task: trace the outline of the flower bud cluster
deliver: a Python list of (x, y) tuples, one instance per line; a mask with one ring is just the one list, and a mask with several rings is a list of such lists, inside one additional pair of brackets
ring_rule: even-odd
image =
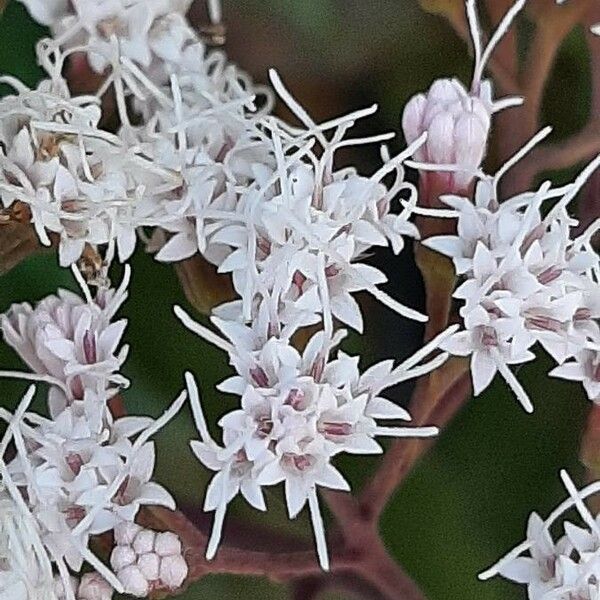
[(121, 582), (126, 593), (138, 597), (145, 597), (151, 592), (157, 590), (175, 590), (181, 587), (188, 573), (188, 568), (182, 553), (182, 545), (177, 535), (171, 532), (157, 532), (143, 528), (131, 522), (123, 522), (116, 527), (114, 532), (116, 544), (111, 555), (111, 565)]
[(95, 572), (84, 574), (79, 581), (75, 577), (70, 577), (66, 586), (63, 580), (60, 576), (56, 575), (54, 579), (54, 596), (43, 596), (51, 600), (66, 600), (70, 597), (74, 597), (77, 600), (112, 600), (114, 591), (111, 585), (101, 576)]
[[(445, 178), (448, 192), (455, 190), (466, 190), (473, 178), (473, 174), (480, 166), (486, 151), (491, 122), (491, 107), (484, 97), (469, 93), (457, 79), (439, 79), (433, 83), (427, 93), (414, 96), (406, 105), (403, 113), (402, 126), (407, 143), (411, 143), (427, 131), (427, 142), (414, 154), (417, 160), (434, 165), (456, 165), (464, 168), (464, 171), (437, 173), (437, 176)], [(486, 82), (484, 90), (488, 91), (490, 82)]]

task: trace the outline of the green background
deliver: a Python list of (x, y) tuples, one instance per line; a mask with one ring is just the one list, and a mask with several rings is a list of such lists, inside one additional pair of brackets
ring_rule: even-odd
[[(402, 563), (432, 600), (510, 600), (525, 597), (525, 590), (502, 580), (480, 583), (475, 575), (523, 538), (528, 513), (533, 509), (545, 514), (566, 495), (559, 484), (558, 469), (567, 467), (579, 483), (583, 475), (577, 461), (579, 439), (589, 405), (578, 387), (545, 377), (551, 363), (544, 357), (518, 373), (534, 402), (535, 413), (528, 417), (499, 380), (479, 398), (471, 400), (394, 497), (381, 522), (381, 532), (392, 554)], [(231, 57), (264, 82), (268, 65), (277, 66), (286, 82), (315, 116), (324, 117), (376, 102), (382, 107), (377, 117), (360, 128), (368, 132), (396, 130), (403, 105), (412, 94), (425, 89), (435, 77), (455, 75), (467, 80), (470, 67), (468, 53), (443, 20), (421, 12), (415, 0), (398, 1), (388, 0), (243, 0), (225, 3), (225, 14), (230, 26), (229, 42)], [(226, 358), (180, 326), (170, 309), (175, 302), (187, 306), (173, 269), (156, 263), (140, 251), (134, 258), (130, 299), (120, 313), (130, 319), (125, 338), (132, 350), (124, 372), (133, 382), (125, 397), (130, 412), (158, 415), (182, 388), (183, 371), (190, 368), (199, 377), (211, 420), (234, 406), (234, 399), (217, 394), (213, 385), (228, 373)], [(566, 135), (584, 122), (590, 93), (582, 32), (570, 35), (559, 55), (544, 109), (544, 122), (555, 124), (557, 135)], [(186, 411), (159, 435), (157, 478), (171, 490), (183, 507), (200, 506), (208, 476), (188, 450), (188, 440), (195, 436)], [(0, 21), (0, 72), (16, 74), (32, 85), (39, 77), (32, 46), (45, 31), (32, 22), (22, 6), (12, 1)], [(362, 340), (352, 340), (346, 349), (361, 350), (366, 364), (387, 356), (403, 357), (417, 346), (420, 330), (372, 304), (365, 304), (366, 334)], [(52, 253), (31, 258), (0, 279), (0, 311), (6, 310), (12, 301), (37, 301), (60, 286), (74, 288), (69, 271), (60, 270)], [(287, 589), (261, 581), (211, 575), (180, 597), (186, 600), (210, 598), (287, 598)], [(391, 293), (416, 305), (423, 299), (421, 287), (408, 251), (398, 258), (384, 252), (374, 258), (388, 273)], [(240, 518), (260, 519), (272, 527), (305, 536), (310, 529), (305, 517), (291, 523), (285, 517), (281, 489), (268, 493), (269, 515), (256, 515), (242, 502), (234, 502), (230, 512)], [(357, 458), (342, 461), (342, 466), (355, 486), (376, 466), (377, 460)], [(14, 407), (25, 385), (0, 380), (0, 403)], [(0, 343), (0, 367), (19, 368), (19, 360), (7, 346)], [(363, 149), (351, 158), (368, 171), (374, 164), (375, 152)], [(398, 390), (394, 398), (405, 402), (408, 390)]]

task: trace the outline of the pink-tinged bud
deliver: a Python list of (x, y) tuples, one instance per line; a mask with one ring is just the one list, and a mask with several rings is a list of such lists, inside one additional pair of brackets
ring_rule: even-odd
[[(475, 112), (465, 112), (458, 117), (455, 122), (454, 137), (454, 156), (456, 164), (466, 167), (471, 171), (475, 170), (480, 166), (485, 154), (489, 132), (489, 117), (485, 123)], [(473, 179), (473, 175), (467, 171), (463, 172), (459, 172), (455, 174), (455, 183), (456, 189), (465, 189)]]
[[(53, 590), (58, 600), (65, 600), (67, 596), (66, 596), (64, 583), (61, 577), (57, 575), (54, 579), (53, 584)], [(74, 577), (70, 577), (68, 584), (74, 594), (76, 593), (77, 587), (77, 581)]]
[(122, 522), (115, 527), (114, 531), (115, 543), (119, 545), (132, 545), (135, 538), (142, 528), (135, 523), (131, 522)]
[(402, 126), (407, 143), (409, 144), (415, 141), (421, 134), (423, 130), (423, 121), (425, 110), (427, 103), (427, 97), (423, 94), (419, 94), (412, 97), (406, 105), (402, 117)]
[(113, 596), (113, 589), (107, 581), (97, 573), (88, 573), (83, 575), (79, 587), (77, 594), (77, 600), (111, 600)]
[(166, 587), (173, 590), (178, 589), (184, 582), (188, 574), (188, 568), (187, 564), (182, 556), (179, 554), (162, 558), (160, 566), (160, 582)]
[(466, 91), (462, 85), (456, 80), (452, 79), (438, 79), (432, 83), (428, 92), (427, 97), (428, 108), (434, 104), (445, 105), (447, 106), (455, 103), (463, 98), (466, 93)]
[(427, 148), (428, 160), (437, 164), (450, 164), (454, 162), (454, 132), (455, 122), (453, 116), (448, 112), (442, 110), (436, 114), (431, 121), (428, 130)]
[(178, 536), (172, 532), (163, 532), (157, 534), (155, 544), (155, 552), (161, 557), (177, 554), (180, 554), (182, 550), (182, 546)]
[(148, 581), (151, 582), (155, 581), (159, 579), (160, 559), (156, 553), (147, 553), (138, 557), (137, 566)]
[(125, 593), (142, 598), (147, 596), (150, 589), (150, 585), (138, 567), (134, 565), (123, 568), (116, 574), (124, 588)]
[[(435, 164), (465, 166), (465, 172), (422, 172), (421, 177), (424, 181), (422, 187), (432, 192), (436, 198), (423, 198), (427, 206), (435, 206), (438, 195), (445, 193), (460, 193), (467, 189), (473, 178), (472, 172), (480, 166), (485, 154), (490, 126), (491, 105), (484, 98), (467, 91), (461, 83), (452, 79), (441, 79), (434, 82), (427, 93), (414, 96), (407, 104), (403, 114), (402, 125), (407, 143), (411, 143), (427, 131), (428, 136), (424, 145), (414, 154), (417, 160)], [(427, 181), (438, 178), (442, 181)]]
[(141, 530), (137, 535), (133, 543), (133, 548), (138, 556), (144, 554), (148, 553), (153, 552), (156, 535), (155, 531), (149, 530)]
[(114, 570), (118, 571), (135, 563), (137, 555), (131, 546), (119, 545), (113, 549), (110, 559), (110, 563)]

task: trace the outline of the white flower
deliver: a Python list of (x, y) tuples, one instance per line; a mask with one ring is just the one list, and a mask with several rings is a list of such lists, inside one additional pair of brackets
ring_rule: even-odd
[(76, 0), (72, 2), (61, 0), (21, 0), (35, 19), (51, 28), (58, 45), (65, 50), (86, 46), (90, 66), (101, 74), (109, 64), (113, 48), (112, 39), (117, 41), (121, 55), (143, 67), (150, 68), (153, 59), (161, 58), (177, 59), (185, 40), (193, 38), (193, 33), (183, 17), (190, 4), (190, 0), (138, 0), (134, 1), (114, 0)]
[(127, 320), (112, 322), (115, 313), (126, 299), (130, 270), (126, 268), (124, 279), (118, 289), (99, 291), (94, 301), (86, 290), (87, 300), (69, 291), (60, 290), (56, 296), (49, 296), (33, 307), (27, 303), (12, 306), (6, 314), (0, 316), (0, 323), (5, 341), (14, 348), (35, 374), (50, 376), (65, 394), (67, 403), (77, 400), (83, 401), (85, 390), (101, 394), (100, 401), (105, 401), (104, 393), (129, 383), (118, 372), (127, 355), (127, 346), (117, 351)]
[(581, 382), (589, 399), (596, 402), (600, 401), (600, 350), (591, 350), (585, 349), (576, 354), (575, 359), (567, 362), (554, 368), (549, 374), (553, 376)]
[(31, 213), (31, 219), (42, 245), (51, 246), (50, 232), (58, 236), (60, 265), (68, 266), (80, 257), (86, 245), (107, 246), (108, 263), (117, 247), (120, 260), (126, 260), (134, 251), (137, 227), (154, 224), (148, 220), (150, 196), (157, 190), (164, 192), (181, 186), (178, 175), (155, 165), (146, 157), (141, 156), (139, 148), (129, 150), (119, 138), (99, 129), (100, 109), (96, 98), (86, 96), (71, 98), (59, 71), (52, 80), (42, 82), (37, 90), (30, 90), (12, 78), (9, 82), (17, 92), (0, 100), (0, 140), (7, 151), (6, 156), (0, 154), (0, 191), (4, 206), (9, 207), (16, 201), (23, 202)]
[(339, 453), (368, 454), (380, 453), (383, 449), (375, 440), (375, 436), (431, 436), (438, 432), (436, 428), (381, 427), (376, 421), (380, 419), (411, 419), (407, 412), (379, 395), (382, 390), (405, 380), (428, 372), (444, 362), (447, 356), (443, 354), (421, 365), (422, 360), (457, 328), (452, 328), (433, 340), (414, 356), (395, 368), (391, 360), (372, 366), (362, 376), (358, 369), (358, 359), (339, 352), (337, 359), (330, 359), (331, 351), (345, 335), (342, 331), (330, 340), (323, 330), (313, 336), (301, 355), (285, 338), (276, 337), (259, 324), (252, 328), (215, 318), (214, 323), (229, 337), (229, 342), (194, 322), (177, 306), (175, 312), (185, 325), (212, 343), (227, 351), (238, 374), (220, 383), (219, 390), (241, 395), (241, 408), (225, 415), (219, 422), (223, 432), (223, 446), (218, 445), (211, 437), (205, 422), (195, 381), (189, 372), (186, 378), (200, 440), (192, 442), (192, 449), (201, 462), (216, 473), (207, 489), (204, 509), (215, 511), (215, 519), (207, 553), (209, 560), (216, 553), (228, 504), (240, 492), (255, 509), (266, 510), (261, 486), (284, 482), (289, 516), (294, 519), (308, 501), (321, 567), (328, 569), (329, 562), (317, 494), (318, 486), (347, 491), (349, 485), (331, 461)]
[[(596, 482), (578, 491), (565, 471), (561, 471), (561, 476), (570, 497), (559, 505), (544, 522), (535, 512), (531, 515), (528, 523), (526, 540), (510, 552), (491, 568), (480, 574), (480, 579), (487, 579), (497, 574), (516, 582), (527, 586), (529, 600), (598, 600), (600, 589), (598, 579), (600, 575), (600, 519), (592, 514), (585, 503), (585, 499), (600, 491), (600, 484)], [(565, 533), (555, 542), (552, 534), (555, 524), (574, 506), (577, 510), (583, 523), (582, 527), (565, 520), (563, 524)]]
[[(537, 191), (523, 193), (500, 203), (497, 193), (498, 182), (507, 170), (536, 143), (550, 132), (546, 129), (539, 133), (500, 170), (494, 178), (484, 176), (475, 186), (475, 203), (457, 196), (446, 196), (441, 199), (452, 207), (451, 215), (458, 217), (457, 235), (437, 236), (424, 241), (425, 245), (452, 258), (457, 272), (465, 278), (453, 295), (465, 303), (460, 310), (466, 329), (444, 342), (444, 350), (462, 356), (471, 355), (471, 372), (476, 396), (488, 387), (498, 370), (527, 411), (531, 413), (532, 405), (525, 392), (508, 366), (532, 360), (535, 356), (530, 350), (537, 341), (561, 366), (553, 371), (554, 375), (582, 381), (592, 400), (599, 394), (594, 385), (594, 358), (598, 343), (598, 327), (600, 289), (599, 260), (590, 241), (600, 224), (594, 224), (581, 236), (571, 240), (571, 228), (575, 223), (567, 213), (568, 205), (600, 162), (600, 156), (585, 168), (572, 184), (559, 188), (552, 188), (549, 182), (543, 183)], [(545, 216), (543, 204), (555, 202)], [(578, 362), (561, 363), (578, 356)]]
[[(123, 519), (132, 520), (141, 504), (160, 504), (174, 509), (173, 499), (162, 487), (149, 481), (154, 467), (154, 450), (149, 438), (178, 412), (187, 396), (183, 393), (159, 420), (135, 417), (126, 417), (113, 422), (108, 411), (103, 417), (101, 430), (90, 430), (93, 422), (85, 412), (85, 403), (75, 402), (51, 421), (26, 411), (36, 390), (31, 388), (14, 415), (0, 408), (0, 417), (10, 425), (0, 444), (0, 475), (18, 509), (24, 525), (35, 532), (35, 557), (46, 564), (56, 563), (63, 583), (68, 581), (69, 568), (79, 572), (84, 560), (90, 563), (108, 583), (118, 591), (124, 590), (121, 582), (89, 550), (89, 537), (111, 530)], [(18, 454), (9, 464), (5, 465), (4, 452), (13, 437)], [(69, 584), (63, 586), (68, 600), (75, 600)], [(16, 567), (11, 566), (8, 577), (12, 586)], [(32, 567), (31, 578), (38, 577)]]

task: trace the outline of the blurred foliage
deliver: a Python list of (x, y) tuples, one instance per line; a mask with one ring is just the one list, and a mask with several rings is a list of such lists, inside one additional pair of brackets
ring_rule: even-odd
[[(578, 443), (588, 405), (578, 387), (545, 377), (550, 363), (544, 359), (521, 369), (519, 375), (537, 407), (533, 416), (526, 416), (501, 381), (467, 405), (399, 491), (384, 516), (380, 529), (391, 551), (433, 600), (514, 600), (525, 597), (523, 590), (504, 581), (478, 582), (476, 574), (522, 539), (529, 510), (538, 510), (543, 516), (566, 495), (559, 484), (558, 469), (566, 467), (581, 482), (581, 470), (577, 465)], [(240, 0), (224, 4), (230, 27), (229, 45), (232, 57), (262, 81), (271, 63), (279, 69), (290, 88), (317, 118), (376, 102), (382, 107), (376, 118), (358, 128), (371, 132), (397, 128), (402, 107), (411, 95), (427, 87), (435, 77), (455, 75), (466, 81), (471, 66), (464, 42), (458, 40), (443, 20), (420, 10), (417, 0)], [(187, 305), (173, 268), (157, 263), (139, 251), (134, 259), (130, 299), (121, 313), (130, 320), (125, 339), (132, 349), (125, 370), (133, 385), (123, 395), (131, 412), (158, 415), (183, 387), (183, 371), (189, 368), (199, 376), (210, 423), (235, 404), (235, 398), (219, 395), (213, 387), (228, 371), (226, 357), (181, 327), (171, 312), (173, 303)], [(589, 100), (588, 68), (581, 32), (571, 35), (560, 53), (549, 86), (543, 122), (555, 124), (557, 136), (565, 136), (584, 122)], [(195, 436), (188, 412), (184, 412), (158, 436), (158, 479), (172, 490), (182, 506), (200, 506), (208, 475), (192, 458), (187, 442)], [(11, 2), (0, 22), (0, 71), (18, 75), (30, 85), (41, 76), (34, 59), (34, 43), (45, 31), (30, 20), (20, 4)], [(60, 286), (75, 287), (69, 271), (59, 269), (53, 253), (37, 255), (0, 278), (0, 312), (16, 301), (37, 301)], [(387, 356), (404, 357), (417, 346), (423, 329), (365, 301), (367, 332), (362, 351), (365, 364)], [(256, 597), (265, 600), (287, 598), (286, 589), (263, 581), (212, 575), (181, 596), (182, 600)], [(390, 276), (389, 292), (415, 306), (422, 304), (422, 287), (409, 251), (397, 258), (383, 252), (372, 259)], [(269, 515), (258, 515), (241, 502), (234, 502), (231, 513), (243, 519), (255, 519), (286, 532), (308, 536), (306, 516), (290, 523), (286, 517), (280, 488), (268, 493)], [(342, 464), (355, 486), (376, 467), (377, 459), (349, 458)], [(19, 382), (1, 381), (1, 404), (13, 408), (26, 385)], [(377, 158), (377, 151), (362, 148), (351, 158), (369, 169)], [(1, 368), (20, 368), (18, 358), (4, 345), (0, 345)], [(421, 0), (424, 7), (438, 13), (455, 2)], [(399, 389), (394, 397), (405, 403), (409, 389)], [(348, 351), (357, 351), (357, 341), (351, 341)]]

